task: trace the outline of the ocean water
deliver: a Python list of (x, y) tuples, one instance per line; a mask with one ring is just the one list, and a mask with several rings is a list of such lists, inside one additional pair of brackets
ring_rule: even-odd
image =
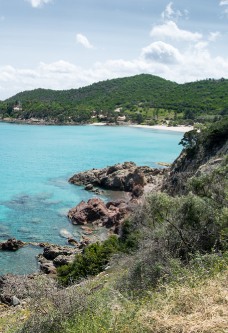
[[(81, 228), (71, 225), (66, 216), (68, 210), (83, 200), (87, 200), (94, 195), (86, 191), (81, 187), (69, 184), (67, 179), (75, 173), (93, 168), (98, 168), (126, 161), (133, 161), (140, 165), (148, 165), (152, 167), (158, 167), (157, 162), (172, 162), (179, 154), (181, 150), (179, 143), (183, 135), (182, 133), (141, 128), (124, 127), (88, 126), (43, 126), (21, 125), (0, 123), (0, 241), (13, 237), (28, 242), (49, 242), (59, 244), (67, 244), (67, 239), (63, 237), (63, 233), (69, 233), (79, 240)], [(8, 273), (24, 274), (38, 270), (37, 262), (35, 258), (37, 254), (43, 252), (39, 247), (28, 246), (14, 253), (0, 251), (0, 275)]]

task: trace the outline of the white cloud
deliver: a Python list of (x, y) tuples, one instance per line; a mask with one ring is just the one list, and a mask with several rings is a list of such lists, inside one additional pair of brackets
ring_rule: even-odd
[(173, 2), (170, 2), (166, 7), (164, 11), (162, 12), (161, 16), (163, 20), (179, 20), (177, 19), (184, 16), (185, 17), (189, 16), (188, 15), (188, 10), (185, 9), (184, 11), (176, 10), (173, 9)]
[(161, 15), (163, 19), (171, 19), (174, 13), (174, 10), (172, 8), (173, 3), (171, 1), (166, 7), (164, 11), (163, 11)]
[(224, 10), (224, 15), (225, 13), (228, 17), (228, 0), (224, 0), (220, 1), (219, 5), (224, 7), (223, 12)]
[(24, 0), (28, 2), (32, 5), (33, 8), (37, 8), (40, 7), (45, 4), (52, 2), (52, 0)]
[(210, 54), (208, 47), (208, 42), (202, 40), (183, 47), (182, 45), (179, 49), (170, 44), (159, 41), (150, 44), (142, 49), (138, 57), (131, 60), (113, 59), (103, 62), (98, 62), (94, 64), (89, 68), (85, 69), (72, 63), (62, 60), (51, 63), (46, 63), (42, 62), (35, 68), (16, 68), (12, 66), (8, 66), (0, 67), (0, 98), (1, 100), (11, 96), (20, 91), (29, 90), (37, 88), (62, 89), (68, 89), (81, 87), (99, 81), (114, 78), (128, 76), (143, 73), (148, 73), (160, 76), (179, 83), (193, 81), (208, 78), (220, 78), (224, 76), (224, 73), (228, 73), (228, 58), (220, 57), (215, 57)]
[(192, 32), (178, 28), (177, 24), (173, 21), (169, 21), (161, 25), (154, 26), (151, 31), (150, 35), (155, 38), (160, 39), (168, 38), (180, 41), (186, 41), (191, 42), (200, 40), (202, 38), (202, 34), (201, 34), (197, 32)]
[[(0, 98), (1, 100), (11, 96), (20, 91), (29, 90), (37, 88), (61, 89), (68, 89), (81, 87), (98, 81), (144, 73), (154, 74), (179, 83), (193, 81), (208, 78), (220, 78), (224, 76), (224, 73), (228, 73), (228, 58), (222, 57), (215, 57), (211, 55), (209, 49), (210, 43), (216, 40), (220, 35), (219, 31), (212, 32), (205, 38), (199, 33), (180, 29), (176, 23), (172, 21), (168, 21), (163, 24), (155, 26), (151, 31), (151, 36), (157, 39), (139, 51), (139, 56), (132, 60), (114, 59), (110, 59), (104, 62), (95, 62), (91, 67), (86, 69), (64, 60), (61, 60), (50, 63), (40, 62), (36, 68), (16, 68), (12, 66), (8, 66), (0, 67)], [(76, 34), (76, 41), (87, 48), (93, 48), (87, 37), (81, 34)], [(178, 41), (185, 43), (178, 43), (178, 48), (171, 44)], [(169, 42), (162, 41), (168, 38)], [(172, 14), (171, 7), (170, 8), (170, 15)]]
[(77, 43), (78, 43), (85, 47), (85, 48), (89, 48), (89, 49), (93, 48), (93, 45), (91, 44), (86, 36), (82, 34), (78, 33), (76, 36), (76, 39)]
[(169, 44), (165, 43), (161, 41), (157, 41), (159, 42), (155, 42), (144, 48), (143, 49), (141, 53), (141, 56), (147, 61), (157, 62), (167, 64), (172, 64), (181, 62), (181, 56), (179, 52), (176, 48)]
[(228, 0), (223, 0), (221, 1), (220, 2), (220, 6), (228, 5)]
[(70, 74), (75, 71), (76, 71), (78, 67), (65, 61), (61, 60), (50, 64), (48, 64), (41, 62), (39, 68), (40, 71), (44, 73), (46, 72), (50, 73), (61, 74)]
[(217, 32), (210, 32), (208, 40), (213, 42), (217, 40), (221, 35), (219, 31), (215, 31)]

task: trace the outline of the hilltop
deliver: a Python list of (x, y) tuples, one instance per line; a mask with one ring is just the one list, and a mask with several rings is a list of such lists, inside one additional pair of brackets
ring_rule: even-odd
[(188, 122), (198, 121), (202, 122), (214, 120), (215, 117), (220, 117), (227, 113), (228, 95), (228, 79), (223, 79), (217, 80), (211, 79), (183, 84), (178, 84), (153, 75), (145, 74), (135, 76), (104, 81), (93, 84), (89, 86), (77, 89), (64, 90), (36, 89), (19, 93), (4, 101), (0, 102), (0, 117), (24, 120), (33, 118), (42, 119), (47, 122), (72, 124), (75, 123), (86, 123), (96, 121), (104, 121), (114, 123), (122, 116), (124, 121), (128, 121), (141, 123), (154, 124), (165, 120), (175, 124), (175, 122)]

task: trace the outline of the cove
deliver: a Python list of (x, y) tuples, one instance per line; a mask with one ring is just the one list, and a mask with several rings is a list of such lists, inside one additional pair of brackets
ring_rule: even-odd
[[(153, 167), (158, 167), (157, 162), (172, 162), (179, 154), (182, 146), (178, 145), (184, 133), (144, 128), (136, 128), (120, 126), (43, 126), (23, 125), (0, 123), (0, 173), (1, 177), (0, 200), (0, 242), (12, 237), (28, 242), (48, 242), (58, 244), (66, 244), (67, 240), (63, 237), (66, 232), (80, 239), (80, 228), (71, 225), (66, 216), (68, 210), (83, 200), (87, 200), (96, 195), (85, 191), (82, 187), (78, 187), (68, 183), (69, 177), (78, 172), (93, 168), (99, 168), (125, 161), (132, 161), (139, 165), (147, 165)], [(22, 274), (29, 273), (37, 270), (37, 263), (34, 257), (43, 250), (28, 246), (15, 253), (0, 252), (0, 276), (7, 273)]]

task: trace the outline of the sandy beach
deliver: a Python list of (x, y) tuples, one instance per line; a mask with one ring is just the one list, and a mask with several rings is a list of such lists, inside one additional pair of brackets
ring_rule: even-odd
[[(125, 125), (121, 124), (121, 126), (127, 126), (139, 128), (145, 128), (159, 130), (172, 131), (185, 133), (186, 132), (193, 130), (195, 128), (192, 126), (174, 126), (158, 125), (154, 125), (152, 126), (148, 125), (130, 124), (131, 125), (127, 124)], [(92, 123), (88, 125), (97, 126), (105, 126), (109, 124), (103, 122), (99, 122), (97, 123)]]
[(104, 126), (108, 124), (103, 122), (99, 122), (97, 123), (92, 123), (88, 125), (97, 126)]
[(152, 125), (154, 126), (146, 125), (128, 125), (132, 127), (146, 128), (160, 130), (172, 131), (185, 133), (186, 132), (193, 130), (193, 126), (173, 126), (157, 125)]

